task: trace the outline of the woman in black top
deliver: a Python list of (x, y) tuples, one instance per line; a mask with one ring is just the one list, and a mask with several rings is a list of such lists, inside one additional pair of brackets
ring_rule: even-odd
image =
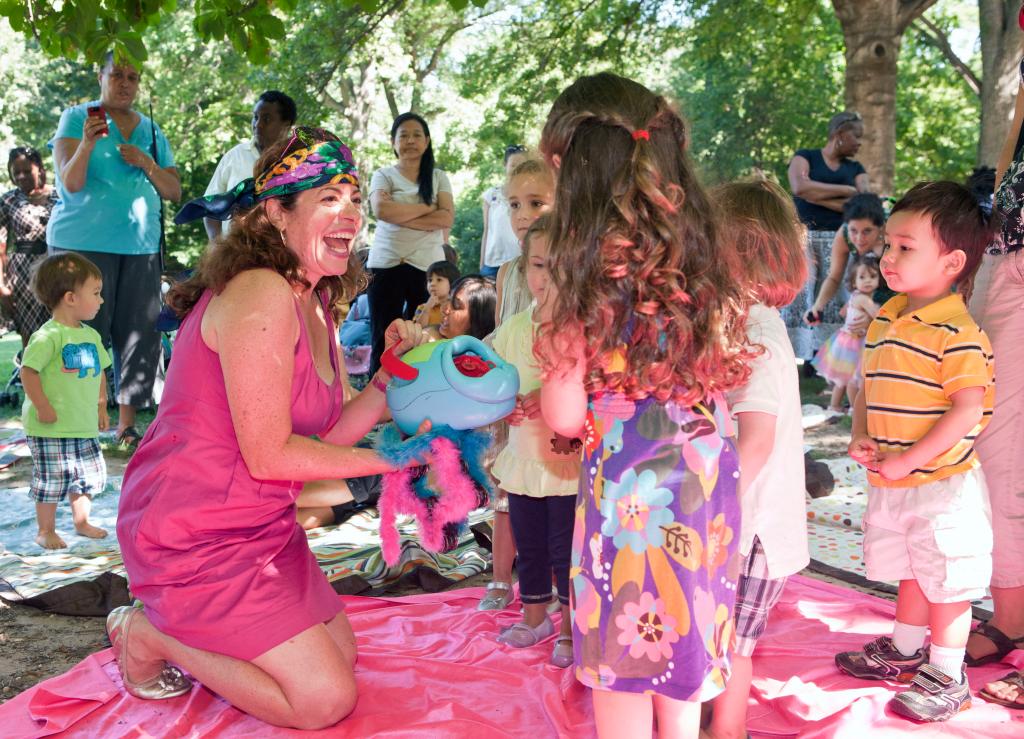
[(799, 149), (789, 163), (788, 178), (800, 219), (808, 230), (808, 253), (809, 267), (808, 280), (803, 291), (782, 311), (796, 356), (809, 360), (820, 344), (839, 328), (842, 322), (835, 304), (828, 306), (816, 326), (808, 326), (804, 321), (805, 315), (819, 293), (821, 285), (830, 270), (832, 243), (843, 222), (842, 215), (843, 206), (852, 195), (869, 190), (868, 176), (863, 166), (852, 158), (860, 148), (864, 130), (862, 119), (857, 113), (842, 112), (834, 116), (829, 123), (827, 144), (822, 149)]

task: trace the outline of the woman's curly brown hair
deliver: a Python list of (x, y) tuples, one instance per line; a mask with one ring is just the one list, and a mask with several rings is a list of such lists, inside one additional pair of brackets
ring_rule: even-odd
[[(744, 383), (750, 372), (744, 361), (753, 355), (745, 346), (745, 310), (741, 287), (733, 275), (731, 250), (719, 246), (711, 205), (686, 156), (687, 134), (683, 121), (666, 101), (636, 82), (608, 73), (580, 78), (560, 95), (550, 112), (542, 134), (541, 151), (558, 169), (550, 248), (551, 274), (559, 294), (553, 311), (561, 320), (543, 328), (534, 350), (546, 374), (563, 370), (568, 347), (585, 346), (588, 392), (612, 391), (634, 399), (649, 397), (689, 404)], [(625, 360), (625, 368), (610, 362), (617, 353)]]
[[(242, 272), (254, 269), (270, 269), (281, 275), (292, 285), (309, 287), (309, 282), (303, 277), (298, 256), (284, 244), (280, 231), (269, 221), (263, 201), (246, 211), (233, 215), (230, 233), (216, 240), (204, 253), (192, 277), (172, 288), (166, 297), (170, 307), (182, 318), (198, 303), (204, 291), (221, 292), (229, 281)], [(316, 286), (316, 292), (322, 294), (336, 324), (342, 319), (342, 307), (350, 302), (369, 282), (358, 259), (351, 258), (345, 275), (323, 277)], [(263, 173), (295, 150), (326, 141), (341, 140), (331, 132), (317, 128), (302, 128), (303, 136), (283, 139), (267, 147), (254, 166), (254, 173)], [(276, 198), (285, 210), (293, 210), (298, 195), (292, 194)]]

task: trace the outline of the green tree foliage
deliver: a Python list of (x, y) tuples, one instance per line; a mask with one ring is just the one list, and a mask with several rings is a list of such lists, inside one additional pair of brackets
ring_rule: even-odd
[[(926, 179), (948, 179), (963, 181), (970, 173), (976, 160), (981, 114), (981, 101), (979, 96), (970, 90), (961, 76), (947, 61), (940, 50), (919, 33), (909, 33), (905, 36), (900, 59), (897, 107), (896, 193), (902, 193), (917, 182)], [(928, 15), (928, 19), (948, 35), (963, 25), (962, 3), (951, 0), (939, 3)], [(973, 56), (965, 60), (976, 69), (980, 69), (980, 49), (976, 48)]]
[[(680, 51), (671, 85), (692, 127), (692, 154), (709, 182), (727, 181), (760, 170), (785, 185), (788, 162), (796, 148), (816, 148), (825, 145), (828, 119), (843, 108), (844, 37), (830, 4), (821, 0), (764, 0), (756, 4), (734, 0), (694, 0), (688, 3), (693, 25), (682, 26)], [(972, 169), (979, 128), (978, 99), (936, 48), (916, 33), (907, 33), (901, 50), (897, 110), (897, 133), (895, 193), (904, 191), (921, 179), (945, 177), (960, 180)], [(962, 20), (960, 0), (944, 0), (929, 15), (929, 19), (949, 34)]]
[[(147, 55), (137, 109), (154, 115), (172, 143), (186, 198), (202, 194), (222, 153), (250, 135), (251, 104), (263, 89), (280, 89), (297, 99), (300, 123), (327, 126), (352, 143), (365, 181), (376, 168), (394, 162), (388, 135), (393, 114), (414, 108), (430, 121), (439, 166), (451, 174), (456, 194), (456, 220), (451, 234), (464, 270), (476, 268), (482, 226), (480, 194), (501, 181), (504, 147), (515, 142), (535, 146), (552, 100), (576, 76), (606, 69), (629, 76), (677, 100), (692, 129), (691, 153), (709, 182), (728, 180), (760, 168), (785, 183), (786, 166), (795, 148), (824, 145), (828, 117), (842, 107), (843, 40), (828, 0), (523, 0), (485, 5), (444, 0), (373, 0), (367, 3), (290, 0), (286, 2), (202, 0), (192, 3), (143, 2), (144, 22), (124, 21), (139, 37)], [(978, 104), (935, 47), (909, 32), (903, 43), (898, 104), (897, 191), (924, 177), (961, 177), (970, 169), (978, 130)], [(52, 135), (62, 108), (97, 96), (96, 68), (46, 54), (79, 54), (84, 47), (73, 33), (70, 48), (43, 32), (38, 43), (23, 18), (15, 31), (0, 21), (0, 82), (7, 92), (0, 99), (0, 140), (42, 147)], [(237, 28), (252, 28), (249, 20), (229, 24), (234, 12), (272, 13), (282, 26), (264, 36), (266, 64), (254, 65), (247, 48), (241, 54)], [(170, 252), (184, 263), (194, 261), (207, 240), (197, 224), (168, 230)], [(69, 9), (99, 8), (97, 27), (124, 2), (115, 0), (65, 0), (61, 18), (37, 16), (36, 28), (63, 28)], [(947, 32), (955, 30), (964, 0), (941, 0), (927, 16)], [(11, 4), (0, 0), (0, 14), (11, 18)]]
[(692, 153), (708, 181), (721, 183), (760, 169), (785, 184), (788, 162), (796, 148), (815, 148), (825, 145), (827, 120), (842, 107), (843, 37), (831, 8), (819, 0), (764, 0), (758, 4), (728, 0), (698, 0), (689, 4), (694, 16), (692, 25), (681, 31), (684, 44), (671, 83), (692, 128)]

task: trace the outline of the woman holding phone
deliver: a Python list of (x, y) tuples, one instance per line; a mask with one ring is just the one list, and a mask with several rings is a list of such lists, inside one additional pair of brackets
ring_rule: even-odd
[(108, 53), (98, 75), (100, 99), (64, 109), (50, 146), (54, 155), (59, 201), (53, 211), (46, 234), (50, 252), (78, 251), (97, 265), (103, 274), (103, 306), (91, 324), (113, 350), (116, 396), (119, 407), (118, 438), (123, 445), (133, 446), (141, 437), (134, 427), (136, 409), (151, 404), (160, 355), (160, 337), (155, 325), (161, 304), (160, 280), (161, 200), (179, 201), (182, 191), (169, 142), (151, 119), (132, 109), (139, 89), (140, 71)]

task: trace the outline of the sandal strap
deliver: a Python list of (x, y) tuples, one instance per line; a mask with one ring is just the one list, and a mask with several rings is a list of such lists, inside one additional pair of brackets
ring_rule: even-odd
[(499, 589), (511, 591), (512, 587), (510, 583), (498, 581), (492, 581), (486, 585), (486, 590), (491, 591), (489, 590)]
[[(1018, 689), (1018, 691), (1024, 692), (1024, 670), (1020, 670), (1006, 674), (999, 678), (994, 682), (1001, 682), (1012, 686)], [(1022, 695), (1018, 697), (1024, 697), (1024, 695)]]
[(990, 640), (997, 649), (996, 654), (1001, 657), (1006, 655), (1018, 648), (1014, 640), (997, 628), (986, 622), (982, 622), (971, 632), (979, 634)]

